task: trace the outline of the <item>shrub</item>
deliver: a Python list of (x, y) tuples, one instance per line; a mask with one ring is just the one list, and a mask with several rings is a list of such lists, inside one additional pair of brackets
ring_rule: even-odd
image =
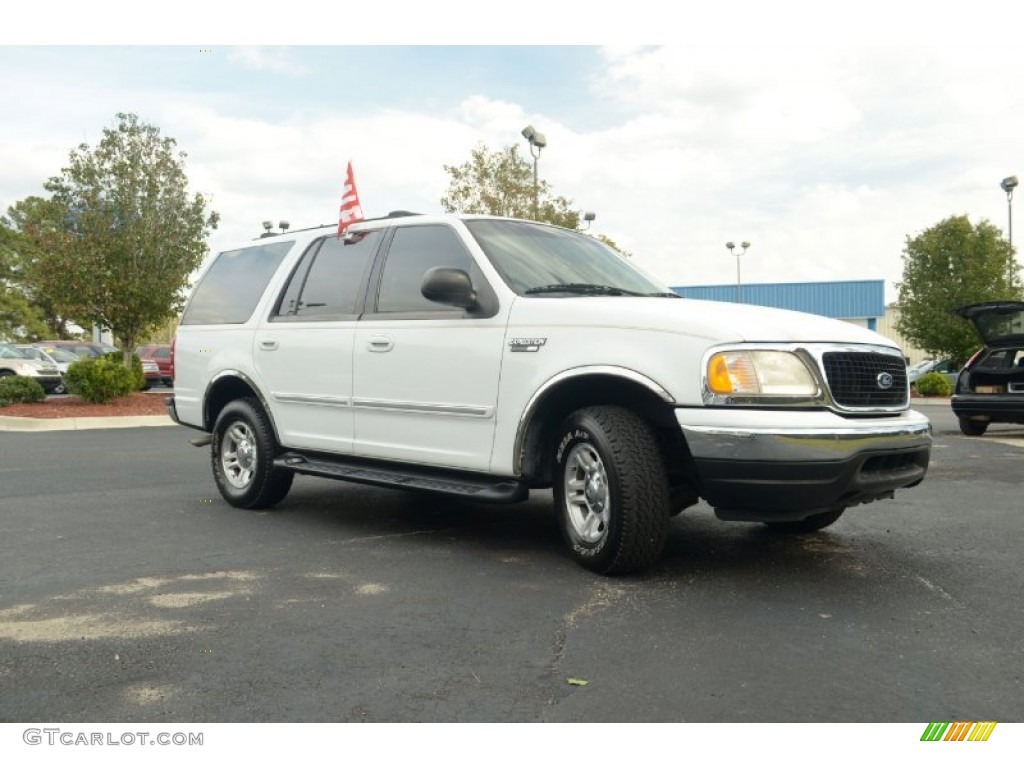
[[(146, 380), (142, 368), (141, 360), (137, 354), (133, 354), (132, 359), (132, 369), (134, 373), (136, 382), (135, 389), (140, 390), (146, 388)], [(123, 353), (119, 351), (104, 354), (103, 357), (114, 362), (123, 367)]]
[(40, 402), (45, 399), (46, 393), (40, 384), (31, 377), (21, 376), (5, 376), (0, 379), (0, 407), (13, 403), (29, 403)]
[(915, 386), (919, 394), (924, 397), (949, 397), (952, 393), (952, 386), (949, 380), (941, 374), (934, 372), (930, 372), (917, 379)]
[(65, 379), (68, 392), (92, 403), (106, 403), (118, 397), (127, 395), (137, 389), (137, 379), (135, 371), (126, 369), (120, 359), (115, 361), (104, 355), (104, 357), (81, 359), (70, 364)]

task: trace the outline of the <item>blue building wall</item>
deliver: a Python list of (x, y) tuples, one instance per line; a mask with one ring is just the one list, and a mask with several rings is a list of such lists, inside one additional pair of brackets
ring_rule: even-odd
[[(742, 303), (801, 311), (839, 319), (866, 321), (866, 326), (875, 329), (878, 318), (885, 316), (884, 289), (884, 280), (858, 280), (851, 281), (756, 284), (742, 285)], [(737, 301), (737, 286), (729, 285), (695, 286), (676, 286), (671, 289), (684, 297), (694, 299), (733, 302)]]

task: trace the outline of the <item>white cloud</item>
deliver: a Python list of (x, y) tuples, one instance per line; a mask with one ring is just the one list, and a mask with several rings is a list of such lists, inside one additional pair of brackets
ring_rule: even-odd
[(231, 49), (229, 60), (245, 68), (257, 71), (269, 71), (285, 74), (298, 75), (307, 72), (306, 68), (297, 64), (291, 60), (289, 50), (284, 47), (254, 46), (237, 46)]
[[(606, 234), (634, 253), (637, 263), (672, 284), (732, 283), (736, 264), (723, 245), (727, 240), (752, 241), (742, 263), (744, 282), (900, 278), (903, 239), (955, 213), (1006, 225), (1006, 200), (997, 184), (1006, 174), (1024, 175), (1021, 138), (1024, 133), (1024, 59), (1008, 49), (859, 47), (777, 48), (740, 46), (605, 49), (603, 70), (592, 75), (593, 101), (605, 110), (600, 128), (587, 126), (578, 116), (511, 100), (497, 72), (493, 92), (475, 85), (476, 93), (458, 94), (455, 108), (430, 111), (402, 108), (382, 97), (378, 106), (349, 109), (344, 103), (280, 104), (271, 114), (204, 94), (153, 90), (129, 92), (111, 83), (80, 84), (27, 71), (0, 76), (9, 103), (21, 106), (0, 128), (0, 203), (4, 209), (58, 171), (70, 148), (82, 140), (95, 141), (115, 110), (130, 108), (174, 137), (189, 154), (187, 169), (195, 189), (208, 194), (223, 217), (211, 247), (258, 234), (261, 220), (286, 218), (296, 227), (332, 222), (336, 216), (345, 166), (352, 159), (364, 207), (371, 216), (399, 208), (436, 212), (448, 181), (442, 166), (462, 163), (478, 141), (495, 148), (520, 140), (518, 129), (531, 122), (549, 138), (538, 167), (555, 192), (598, 214), (591, 231)], [(238, 63), (289, 69), (293, 51), (242, 48)]]

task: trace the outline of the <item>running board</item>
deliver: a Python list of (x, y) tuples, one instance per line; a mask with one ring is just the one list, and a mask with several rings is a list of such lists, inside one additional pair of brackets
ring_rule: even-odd
[(528, 485), (517, 480), (499, 479), (467, 473), (433, 471), (421, 467), (381, 466), (337, 459), (310, 458), (298, 453), (288, 453), (275, 458), (274, 467), (291, 469), (297, 473), (393, 488), (427, 491), (465, 498), (480, 502), (509, 503), (526, 500), (528, 496)]

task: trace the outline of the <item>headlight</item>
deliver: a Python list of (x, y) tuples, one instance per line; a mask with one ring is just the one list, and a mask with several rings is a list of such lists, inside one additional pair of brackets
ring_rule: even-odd
[(772, 350), (730, 350), (716, 353), (709, 358), (706, 371), (707, 400), (715, 404), (736, 403), (805, 401), (816, 398), (821, 393), (813, 375), (801, 358), (791, 352)]

